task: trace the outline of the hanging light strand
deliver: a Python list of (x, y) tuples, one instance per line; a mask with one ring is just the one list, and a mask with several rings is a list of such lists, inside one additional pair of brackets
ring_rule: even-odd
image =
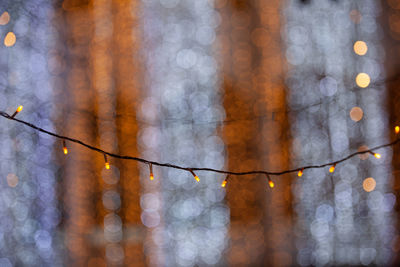
[(147, 164), (150, 164), (162, 167), (184, 170), (190, 172), (194, 177), (196, 181), (200, 181), (199, 177), (193, 171), (204, 171), (239, 176), (257, 174), (261, 174), (278, 176), (291, 173), (299, 173), (301, 170), (301, 174), (308, 169), (316, 169), (331, 166), (330, 170), (335, 170), (336, 165), (359, 155), (367, 153), (373, 154), (376, 158), (380, 157), (380, 154), (373, 152), (380, 149), (393, 146), (400, 142), (400, 137), (389, 143), (384, 144), (365, 150), (355, 152), (339, 160), (318, 165), (309, 165), (298, 168), (279, 171), (252, 170), (244, 172), (238, 172), (222, 170), (204, 167), (186, 167), (168, 163), (163, 163), (154, 161), (150, 161), (142, 158), (130, 156), (111, 153), (85, 143), (83, 141), (69, 137), (60, 135), (46, 130), (28, 122), (18, 119), (0, 110), (0, 115), (5, 118), (18, 122), (38, 131), (57, 138), (79, 144), (89, 149), (103, 154), (105, 159), (105, 166), (109, 165), (107, 158), (107, 156), (120, 159), (131, 160)]

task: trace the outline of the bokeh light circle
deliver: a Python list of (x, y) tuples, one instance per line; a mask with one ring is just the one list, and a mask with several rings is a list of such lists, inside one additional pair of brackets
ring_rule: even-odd
[(370, 83), (370, 76), (368, 74), (364, 73), (359, 73), (356, 77), (356, 83), (359, 87), (364, 88), (368, 87), (368, 86)]
[(370, 177), (368, 178), (366, 178), (363, 182), (363, 188), (366, 192), (370, 192), (374, 190), (376, 186), (376, 182), (374, 178)]
[(354, 44), (353, 48), (355, 53), (356, 53), (356, 54), (361, 56), (366, 54), (368, 50), (368, 48), (367, 44), (363, 41), (356, 41)]

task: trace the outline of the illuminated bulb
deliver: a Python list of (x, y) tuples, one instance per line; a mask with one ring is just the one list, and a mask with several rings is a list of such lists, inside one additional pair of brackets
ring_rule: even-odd
[(265, 174), (268, 180), (269, 187), (272, 188), (275, 186), (274, 182), (271, 180), (268, 174)]
[(381, 158), (381, 154), (377, 153), (375, 153), (373, 154), (375, 158), (380, 159)]
[(150, 174), (149, 179), (152, 180), (154, 180), (154, 178), (152, 164), (151, 163), (149, 164)]
[(191, 170), (189, 170), (193, 176), (196, 181), (199, 182), (200, 182), (200, 178)]
[(228, 174), (223, 182), (222, 181), (221, 187), (226, 187), (227, 182), (229, 178), (229, 176)]
[(227, 180), (224, 180), (221, 185), (221, 187), (225, 187), (227, 183)]
[(336, 164), (335, 164), (331, 166), (329, 170), (330, 173), (332, 173), (336, 170), (335, 169)]
[(395, 126), (395, 132), (397, 135), (400, 131), (400, 127), (399, 126)]
[(270, 181), (268, 182), (271, 189), (272, 188), (275, 186), (273, 181), (272, 180), (268, 180)]
[(12, 118), (14, 118), (21, 110), (22, 112), (23, 106), (21, 105), (19, 106), (18, 107), (16, 111), (15, 111), (11, 117)]
[(302, 177), (303, 173), (303, 170), (305, 169), (301, 169), (300, 171), (299, 169), (298, 176), (298, 177)]
[(110, 169), (110, 165), (107, 159), (107, 157), (105, 153), (104, 155), (105, 163), (105, 167), (106, 169)]
[(66, 156), (68, 153), (68, 149), (67, 149), (65, 140), (63, 140), (63, 151)]

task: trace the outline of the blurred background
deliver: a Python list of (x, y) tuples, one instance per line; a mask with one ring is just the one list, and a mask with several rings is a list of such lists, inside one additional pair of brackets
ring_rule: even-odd
[[(75, 138), (110, 152), (192, 167), (206, 167), (236, 171), (262, 170), (277, 171), (335, 161), (351, 153), (389, 142), (396, 138), (393, 128), (400, 122), (400, 75), (400, 2), (395, 0), (112, 0), (17, 0), (0, 2), (0, 110), (12, 114), (20, 104), (25, 107), (18, 117), (53, 132)], [(364, 266), (398, 266), (400, 246), (398, 212), (400, 156), (395, 153), (398, 147), (380, 149), (381, 160), (364, 154), (339, 164), (332, 175), (327, 168), (306, 170), (300, 179), (295, 173), (272, 177), (276, 187), (270, 189), (264, 175), (232, 176), (225, 188), (220, 188), (225, 176), (208, 172), (197, 172), (201, 180), (198, 184), (188, 172), (154, 166), (154, 180), (149, 180), (149, 166), (132, 161), (109, 158), (111, 169), (106, 171), (103, 155), (67, 142), (69, 153), (64, 156), (61, 141), (6, 119), (0, 119), (0, 266)]]

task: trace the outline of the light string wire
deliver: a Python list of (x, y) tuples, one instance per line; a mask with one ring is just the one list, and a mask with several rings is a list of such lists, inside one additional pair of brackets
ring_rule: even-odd
[[(79, 144), (89, 149), (114, 158), (137, 161), (149, 165), (152, 175), (152, 165), (182, 170), (190, 172), (193, 176), (197, 177), (194, 173), (194, 171), (204, 171), (239, 176), (255, 174), (265, 174), (268, 178), (268, 175), (279, 176), (286, 174), (297, 172), (301, 172), (301, 176), (306, 169), (314, 169), (323, 168), (329, 166), (334, 167), (338, 164), (348, 160), (358, 155), (368, 153), (373, 155), (377, 158), (380, 158), (380, 154), (373, 152), (379, 149), (393, 146), (400, 142), (400, 137), (397, 138), (392, 142), (376, 146), (370, 149), (355, 152), (341, 159), (319, 165), (309, 165), (287, 170), (279, 171), (252, 170), (253, 171), (240, 172), (228, 171), (217, 169), (202, 167), (186, 167), (173, 164), (147, 160), (143, 158), (117, 154), (105, 151), (101, 149), (88, 144), (80, 140), (65, 136), (60, 135), (46, 130), (26, 121), (15, 118), (14, 114), (10, 116), (9, 114), (3, 111), (0, 111), (0, 115), (5, 118), (11, 120), (18, 122), (38, 131), (62, 140), (64, 145), (66, 140)], [(396, 126), (396, 134), (398, 132)]]

